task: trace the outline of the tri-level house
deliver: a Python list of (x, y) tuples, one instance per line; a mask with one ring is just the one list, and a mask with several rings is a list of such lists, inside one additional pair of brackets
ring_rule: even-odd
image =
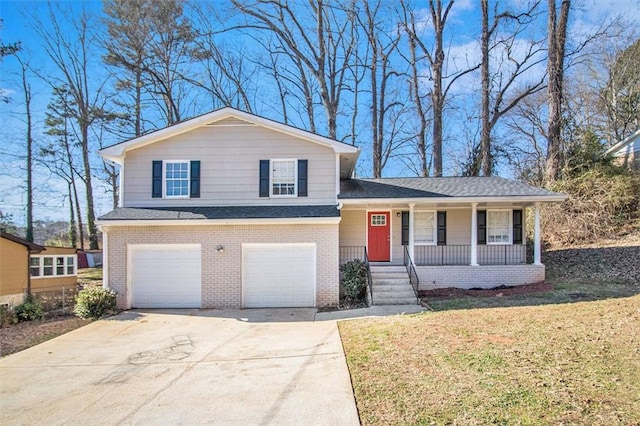
[[(489, 287), (526, 284), (544, 280), (545, 270), (540, 257), (540, 203), (564, 200), (564, 195), (497, 177), (455, 178), (354, 179), (354, 170), (359, 154), (359, 148), (231, 108), (224, 108), (101, 150), (101, 156), (120, 165), (120, 206), (97, 220), (103, 232), (104, 284), (117, 292), (119, 308), (192, 307), (196, 308), (319, 307), (335, 305), (339, 302), (339, 264), (358, 258), (370, 264), (373, 304), (415, 302), (417, 291), (439, 287)], [(532, 254), (527, 252), (524, 225), (529, 215), (533, 215), (535, 234)]]

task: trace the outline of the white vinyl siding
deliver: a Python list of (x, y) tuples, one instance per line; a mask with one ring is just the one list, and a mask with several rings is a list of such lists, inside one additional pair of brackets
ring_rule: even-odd
[(512, 244), (512, 210), (487, 210), (487, 244)]
[(421, 245), (432, 245), (436, 243), (437, 234), (436, 233), (436, 211), (414, 211), (414, 244)]
[(169, 139), (128, 151), (124, 163), (124, 207), (135, 207), (184, 206), (185, 199), (151, 198), (151, 163), (155, 160), (188, 159), (201, 161), (200, 198), (188, 200), (189, 206), (219, 206), (264, 205), (269, 200), (259, 197), (259, 161), (265, 159), (283, 159), (302, 158), (308, 160), (308, 197), (278, 197), (278, 203), (283, 205), (326, 204), (336, 204), (336, 156), (332, 148), (303, 140), (278, 132), (251, 125), (220, 126), (200, 128)]

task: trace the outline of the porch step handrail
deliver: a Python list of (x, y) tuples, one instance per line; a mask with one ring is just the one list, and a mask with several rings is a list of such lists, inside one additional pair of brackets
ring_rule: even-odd
[(370, 299), (370, 303), (369, 306), (373, 306), (373, 284), (372, 280), (371, 269), (368, 257), (367, 248), (363, 246), (364, 250), (364, 260), (366, 268), (367, 274), (367, 285), (369, 292)]
[(404, 264), (408, 273), (411, 286), (412, 286), (416, 299), (416, 303), (419, 305), (420, 301), (418, 293), (419, 283), (419, 279), (412, 260), (408, 250), (408, 246), (404, 246)]

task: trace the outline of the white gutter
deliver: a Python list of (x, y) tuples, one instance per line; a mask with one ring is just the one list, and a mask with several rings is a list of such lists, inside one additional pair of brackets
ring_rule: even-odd
[(341, 217), (316, 218), (312, 217), (308, 218), (279, 218), (257, 219), (179, 219), (173, 220), (169, 219), (161, 220), (97, 220), (95, 224), (102, 227), (121, 226), (166, 226), (170, 225), (179, 226), (197, 226), (216, 225), (220, 226), (229, 225), (267, 225), (290, 224), (337, 224), (341, 222)]

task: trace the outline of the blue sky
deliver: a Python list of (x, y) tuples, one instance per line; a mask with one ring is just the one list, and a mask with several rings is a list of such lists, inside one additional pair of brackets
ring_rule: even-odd
[[(0, 210), (13, 214), (16, 222), (22, 223), (24, 219), (24, 183), (25, 175), (22, 157), (24, 149), (20, 139), (24, 133), (23, 101), (18, 76), (18, 62), (9, 56), (0, 63), (0, 91), (12, 99), (8, 104), (0, 104), (0, 197)], [(47, 25), (47, 3), (43, 1), (0, 0), (0, 16), (3, 20), (0, 37), (4, 43), (20, 41), (32, 67), (43, 75), (54, 72), (32, 26), (30, 15), (36, 15)], [(476, 55), (479, 2), (475, 0), (456, 0), (450, 19), (451, 30), (447, 36), (447, 45), (452, 48), (451, 57), (472, 58)], [(640, 19), (640, 8), (635, 0), (584, 0), (573, 15), (572, 26), (574, 33), (587, 32), (595, 27), (604, 17), (620, 14), (637, 23)], [(39, 166), (36, 176), (36, 219), (57, 219), (67, 220), (67, 209), (64, 197), (67, 185), (53, 178)], [(452, 145), (465, 138), (470, 130), (458, 125), (477, 105), (478, 81), (477, 75), (471, 75), (458, 83), (452, 92), (461, 102), (445, 120), (449, 133), (447, 137)], [(32, 75), (31, 81), (34, 100), (33, 111), (36, 121), (34, 128), (36, 140), (42, 140), (44, 111), (49, 100), (50, 87)], [(89, 12), (100, 15), (102, 10), (102, 1), (60, 1), (76, 13), (84, 7)], [(258, 101), (257, 112), (267, 116), (273, 115), (270, 106), (274, 99), (267, 89)], [(96, 181), (97, 216), (109, 210), (108, 196)], [(360, 174), (365, 175), (370, 173), (371, 162), (368, 151), (364, 150), (360, 160)], [(385, 172), (387, 176), (407, 173), (402, 163), (392, 163)], [(461, 155), (462, 146), (457, 146), (445, 160), (445, 167), (452, 171), (454, 157)], [(530, 72), (532, 80), (544, 72), (544, 64)], [(543, 33), (546, 28), (540, 26), (531, 28), (531, 32)], [(224, 7), (228, 2), (221, 0), (210, 3)], [(511, 0), (511, 3), (524, 4), (527, 0)], [(201, 108), (193, 110), (191, 115), (204, 112)], [(104, 67), (99, 66), (94, 72), (99, 73), (104, 72)], [(63, 32), (70, 29), (63, 27)]]

